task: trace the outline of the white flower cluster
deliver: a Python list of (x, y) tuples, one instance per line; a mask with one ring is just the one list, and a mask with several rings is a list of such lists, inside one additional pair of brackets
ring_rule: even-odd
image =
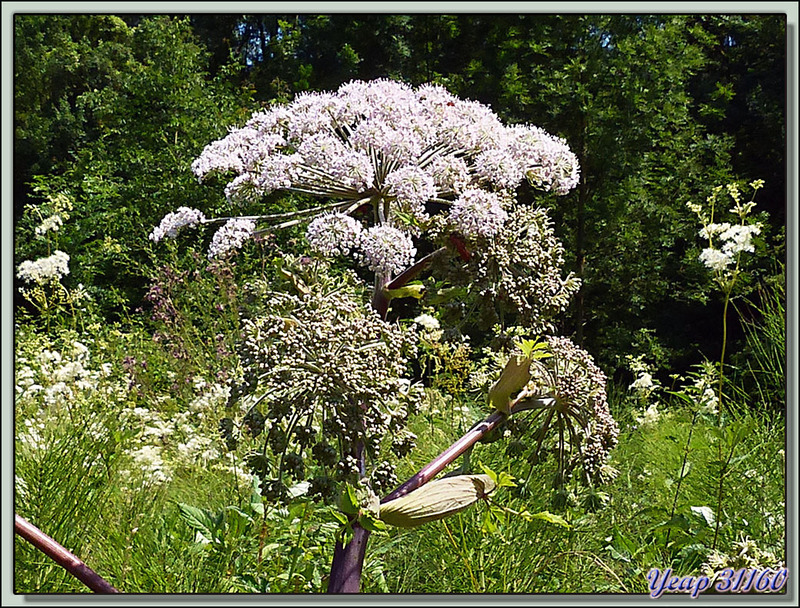
[(649, 405), (641, 416), (637, 415), (635, 416), (636, 424), (639, 426), (650, 426), (655, 424), (661, 418), (661, 414), (658, 410), (657, 404), (655, 403)]
[[(110, 364), (102, 364), (96, 369), (91, 365), (88, 346), (76, 340), (60, 351), (53, 349), (49, 341), (41, 340), (35, 353), (18, 353), (16, 358), (15, 381), (15, 408), (20, 415), (18, 419), (19, 431), (17, 435), (18, 445), (25, 447), (29, 454), (46, 450), (53, 440), (55, 431), (63, 421), (65, 412), (88, 398), (95, 398), (103, 400), (118, 398), (123, 389), (120, 384), (109, 380)], [(107, 432), (97, 420), (83, 420), (83, 430), (93, 437), (100, 438)]]
[(754, 252), (754, 247), (752, 241), (752, 236), (760, 234), (761, 224), (732, 225), (728, 223), (710, 224), (699, 231), (701, 237), (711, 240), (715, 237), (719, 239), (721, 245), (719, 249), (712, 247), (706, 248), (701, 252), (700, 259), (708, 268), (716, 272), (722, 272), (734, 264), (737, 255), (743, 252)]
[(17, 398), (20, 403), (41, 399), (42, 405), (55, 407), (67, 405), (70, 401), (87, 396), (99, 391), (105, 396), (118, 395), (120, 387), (108, 381), (112, 366), (108, 363), (101, 364), (98, 369), (93, 369), (90, 363), (89, 350), (82, 342), (74, 341), (70, 348), (61, 351), (44, 348), (34, 360), (30, 360), (23, 356), (17, 357), (17, 363), (15, 387)]
[(719, 410), (719, 401), (718, 396), (712, 385), (712, 379), (705, 376), (699, 376), (696, 380), (693, 387), (698, 396), (697, 398), (698, 410), (701, 414), (716, 415)]
[(159, 225), (153, 229), (148, 238), (156, 243), (160, 242), (164, 237), (175, 238), (181, 228), (188, 227), (192, 227), (197, 225), (205, 220), (204, 214), (198, 210), (187, 207), (180, 207), (174, 212), (168, 213), (162, 220)]
[(69, 273), (69, 257), (66, 253), (57, 250), (52, 255), (32, 261), (28, 260), (24, 261), (18, 266), (17, 277), (26, 282), (41, 285), (56, 282)]
[[(57, 350), (47, 338), (40, 336), (19, 342), (15, 373), (15, 405), (17, 429), (16, 444), (19, 458), (37, 459), (63, 441), (66, 420), (78, 413), (74, 421), (87, 436), (98, 442), (107, 442), (109, 438), (108, 414), (116, 409), (118, 414), (114, 428), (124, 438), (117, 448), (123, 452), (126, 460), (120, 470), (124, 490), (135, 492), (142, 487), (168, 483), (185, 467), (201, 464), (211, 469), (227, 471), (231, 465), (224, 457), (216, 427), (216, 416), (224, 407), (230, 392), (229, 387), (203, 381), (195, 384), (197, 397), (191, 402), (189, 411), (177, 413), (125, 405), (132, 400), (128, 383), (114, 376), (111, 363), (93, 364), (92, 342), (72, 340)], [(215, 418), (213, 427), (204, 423), (206, 417)], [(250, 486), (253, 480), (246, 476), (245, 483)]]
[(450, 214), (450, 220), (457, 230), (467, 236), (491, 237), (498, 233), (502, 228), (508, 216), (500, 203), (500, 199), (495, 193), (475, 188), (470, 188), (465, 190), (453, 205)]
[(123, 471), (123, 475), (129, 477), (133, 477), (145, 487), (167, 483), (172, 479), (172, 475), (163, 459), (161, 447), (152, 445), (143, 445), (143, 446), (130, 452), (129, 455), (132, 460), (132, 466), (130, 470)]
[[(748, 223), (747, 217), (756, 205), (753, 200), (742, 203), (740, 190), (738, 184), (732, 183), (724, 187), (716, 185), (707, 201), (712, 211), (711, 215), (707, 214), (702, 206), (688, 201), (686, 206), (698, 216), (703, 226), (698, 235), (709, 242), (709, 246), (702, 251), (699, 258), (704, 265), (715, 273), (718, 281), (723, 282), (732, 274), (731, 267), (738, 263), (740, 254), (746, 252), (754, 252), (753, 237), (761, 232), (762, 225), (758, 222)], [(729, 212), (739, 218), (739, 224), (732, 224), (728, 222), (713, 223), (713, 211), (724, 191), (735, 203)], [(763, 180), (756, 180), (750, 184), (754, 195), (763, 185)]]
[(358, 246), (362, 228), (361, 224), (353, 218), (342, 213), (325, 213), (312, 220), (307, 228), (306, 235), (312, 250), (324, 256), (331, 257), (339, 255), (347, 255)]
[(189, 408), (195, 415), (199, 419), (205, 418), (207, 414), (218, 412), (226, 405), (231, 393), (231, 387), (217, 383), (213, 383), (202, 387), (207, 390), (191, 402)]
[[(355, 200), (375, 199), (387, 204), (374, 224), (414, 232), (420, 229), (398, 219), (404, 212), (424, 224), (429, 218), (426, 206), (431, 201), (447, 204), (462, 195), (452, 210), (452, 223), (469, 234), (484, 236), (496, 234), (506, 218), (503, 210), (490, 195), (495, 192), (509, 195), (525, 180), (538, 188), (564, 195), (579, 182), (578, 160), (563, 141), (534, 126), (505, 127), (487, 106), (453, 96), (442, 87), (428, 84), (415, 89), (400, 82), (382, 79), (367, 82), (353, 81), (332, 92), (299, 94), (291, 103), (255, 113), (242, 128), (233, 129), (226, 137), (207, 146), (191, 168), (200, 181), (210, 173), (235, 173), (225, 190), (228, 199), (254, 199), (277, 189), (293, 189), (316, 196)], [(311, 236), (323, 252), (344, 249), (331, 246), (337, 236), (327, 239), (319, 234), (324, 226), (337, 227), (333, 222), (315, 224)], [(373, 267), (397, 269), (408, 261), (386, 260), (383, 254), (362, 256)], [(397, 249), (412, 250), (407, 238)], [(378, 235), (363, 235), (368, 242)]]
[(325, 213), (312, 220), (307, 228), (306, 235), (312, 250), (324, 256), (329, 257), (354, 253), (357, 260), (374, 271), (388, 277), (398, 274), (414, 263), (416, 249), (410, 236), (397, 228), (386, 224), (373, 226), (365, 231), (360, 223), (350, 216), (340, 213)]
[(416, 250), (410, 236), (397, 228), (387, 225), (376, 225), (361, 233), (358, 254), (363, 263), (377, 273), (389, 277), (400, 273), (413, 263)]
[(715, 550), (710, 553), (701, 567), (701, 572), (710, 578), (712, 584), (724, 569), (730, 569), (734, 571), (748, 570), (763, 571), (768, 568), (776, 572), (784, 567), (784, 562), (776, 556), (774, 552), (761, 549), (756, 542), (748, 537), (741, 537), (739, 541), (734, 542), (730, 554)]
[(43, 235), (50, 231), (56, 232), (63, 224), (63, 220), (61, 216), (57, 214), (54, 214), (44, 219), (40, 225), (35, 228), (35, 233), (38, 235)]
[(164, 484), (172, 480), (180, 467), (195, 465), (199, 463), (212, 468), (227, 470), (228, 466), (220, 449), (220, 441), (215, 432), (209, 434), (199, 424), (211, 414), (217, 415), (229, 396), (230, 388), (216, 383), (207, 384), (204, 380), (194, 385), (199, 393), (189, 406), (189, 410), (175, 414), (166, 414), (154, 409), (139, 407), (125, 408), (120, 415), (121, 426), (135, 435), (134, 444), (128, 454), (132, 462), (122, 473), (131, 489), (138, 483), (149, 486)]
[(440, 340), (443, 334), (438, 320), (434, 317), (428, 314), (422, 314), (413, 319), (414, 323), (422, 329), (421, 335), (431, 341), (436, 342)]
[(646, 372), (642, 372), (633, 383), (629, 386), (629, 390), (642, 391), (647, 392), (654, 387), (653, 379), (651, 374)]
[(219, 229), (215, 233), (209, 247), (208, 258), (214, 258), (227, 254), (230, 250), (239, 249), (253, 235), (256, 225), (254, 221), (248, 219), (238, 218), (234, 218), (229, 220)]
[(425, 209), (425, 203), (436, 196), (436, 185), (433, 177), (415, 165), (408, 165), (389, 174), (384, 181), (390, 195), (396, 197), (400, 210), (410, 213), (422, 221), (428, 218)]

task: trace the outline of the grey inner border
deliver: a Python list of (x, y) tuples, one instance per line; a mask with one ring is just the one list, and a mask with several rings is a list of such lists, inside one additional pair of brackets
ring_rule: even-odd
[[(663, 605), (686, 605), (695, 602), (709, 605), (798, 605), (797, 454), (798, 417), (797, 361), (798, 297), (798, 7), (794, 2), (2, 2), (2, 606), (509, 605), (644, 605), (655, 601)], [(696, 599), (682, 595), (665, 595), (653, 601), (648, 595), (13, 595), (13, 15), (16, 13), (784, 13), (787, 17), (787, 564), (790, 572), (785, 595), (704, 595)]]

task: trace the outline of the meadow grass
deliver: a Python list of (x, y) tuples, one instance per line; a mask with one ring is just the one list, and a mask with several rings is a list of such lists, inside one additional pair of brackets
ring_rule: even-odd
[[(214, 374), (202, 372), (209, 344), (193, 358), (179, 361), (142, 326), (120, 331), (112, 327), (46, 333), (22, 325), (16, 334), (15, 473), (15, 511), (56, 539), (125, 593), (317, 593), (325, 591), (337, 529), (325, 506), (307, 500), (284, 508), (261, 499), (248, 477), (234, 473), (251, 446), (244, 440), (230, 453), (216, 426), (227, 408)], [(481, 504), (450, 518), (409, 530), (390, 529), (385, 536), (372, 534), (364, 567), (362, 591), (378, 593), (648, 593), (646, 574), (653, 567), (674, 569), (678, 574), (698, 574), (707, 562), (722, 563), (747, 550), (763, 566), (785, 559), (785, 422), (774, 402), (774, 387), (782, 385), (781, 298), (763, 301), (764, 318), (750, 327), (751, 374), (758, 390), (747, 391), (741, 364), (728, 380), (728, 413), (722, 418), (696, 415), (686, 400), (665, 396), (659, 404), (660, 418), (643, 424), (636, 418), (641, 406), (623, 386), (609, 386), (610, 406), (622, 430), (609, 464), (618, 472), (608, 484), (592, 492), (571, 483), (560, 504), (553, 493), (554, 459), (545, 457), (535, 464), (509, 452), (505, 440), (476, 445), (469, 459), (471, 472), (481, 473), (480, 464), (528, 482), (496, 491), (491, 500), (513, 512), (550, 512), (563, 518), (569, 527), (541, 519), (527, 520), (509, 511), (494, 530), (482, 530), (486, 506)], [(412, 419), (409, 428), (420, 438), (416, 449), (397, 463), (401, 481), (415, 472), (489, 411), (485, 404), (431, 389), (420, 414)], [(15, 541), (14, 589), (18, 593), (84, 593), (89, 590), (19, 537)]]

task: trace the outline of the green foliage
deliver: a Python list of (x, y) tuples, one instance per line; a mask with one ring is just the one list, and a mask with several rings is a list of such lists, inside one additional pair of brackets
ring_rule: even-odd
[(780, 414), (786, 410), (786, 305), (784, 273), (780, 272), (773, 280), (759, 285), (756, 292), (758, 298), (756, 302), (747, 300), (736, 306), (737, 312), (742, 317), (745, 336), (745, 345), (732, 362), (733, 371), (730, 388), (736, 398), (749, 403), (751, 408)]
[[(509, 122), (533, 122), (566, 138), (581, 157), (583, 184), (577, 193), (552, 208), (560, 236), (572, 255), (567, 261), (585, 283), (562, 333), (574, 333), (610, 372), (641, 328), (652, 330), (673, 365), (687, 366), (698, 349), (710, 357), (716, 336), (693, 331), (694, 325), (708, 325), (707, 311), (693, 298), (704, 290), (703, 274), (693, 263), (694, 226), (681, 207), (684, 201), (704, 197), (709, 184), (727, 180), (732, 172), (767, 180), (763, 199), (776, 228), (783, 224), (783, 64), (785, 23), (779, 15), (725, 16), (687, 15), (332, 15), (197, 15), (181, 20), (157, 17), (65, 16), (20, 15), (15, 19), (17, 172), (15, 178), (18, 202), (33, 194), (24, 186), (35, 177), (53, 193), (66, 192), (79, 209), (65, 232), (65, 250), (77, 262), (69, 280), (85, 285), (105, 315), (135, 308), (144, 290), (146, 233), (166, 210), (185, 204), (211, 212), (222, 209), (211, 188), (198, 188), (187, 169), (192, 159), (230, 123), (241, 123), (253, 108), (252, 99), (286, 101), (298, 91), (332, 89), (352, 78), (393, 77), (417, 84), (430, 81), (443, 84), (456, 94), (488, 103)], [(31, 258), (25, 237), (17, 242), (17, 257)]]
[[(17, 52), (30, 74), (17, 83), (17, 138), (23, 150), (34, 150), (37, 158), (20, 164), (32, 167), (37, 187), (43, 196), (68, 196), (74, 205), (70, 220), (61, 228), (60, 245), (73, 258), (71, 281), (83, 283), (104, 314), (128, 312), (141, 297), (149, 232), (168, 209), (187, 204), (213, 211), (219, 204), (195, 180), (188, 167), (206, 143), (223, 132), (226, 125), (239, 118), (238, 99), (219, 83), (207, 81), (205, 53), (194, 38), (188, 21), (161, 17), (146, 18), (132, 29), (116, 18), (84, 16), (83, 21), (67, 17), (17, 16)], [(42, 134), (59, 130), (45, 123), (46, 130), (40, 128), (37, 118), (53, 105), (65, 108), (52, 119), (71, 127), (61, 150)], [(17, 242), (16, 255), (22, 260), (33, 255), (24, 227)], [(56, 44), (47, 52), (40, 52), (44, 36), (53, 35), (45, 44)], [(66, 71), (66, 76), (48, 75), (48, 70)], [(58, 159), (58, 164), (45, 164), (50, 157)]]

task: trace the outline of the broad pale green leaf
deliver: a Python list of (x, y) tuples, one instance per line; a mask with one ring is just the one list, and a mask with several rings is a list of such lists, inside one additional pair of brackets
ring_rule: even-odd
[(710, 527), (714, 525), (715, 521), (715, 517), (714, 512), (710, 507), (706, 506), (692, 506), (691, 510), (693, 514), (701, 519)]
[(544, 511), (536, 513), (530, 515), (534, 519), (538, 519), (570, 529), (571, 525), (562, 517), (558, 515), (551, 513), (548, 511)]

